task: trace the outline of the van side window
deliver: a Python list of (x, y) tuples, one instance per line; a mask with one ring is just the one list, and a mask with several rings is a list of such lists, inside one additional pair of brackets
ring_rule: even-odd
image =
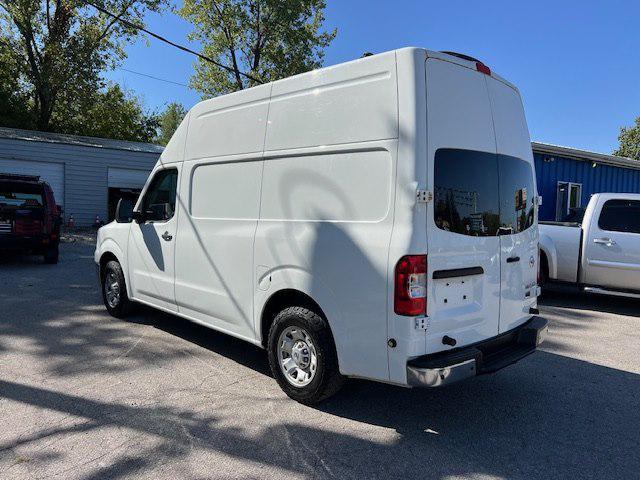
[(535, 208), (534, 199), (534, 190), (532, 166), (524, 160), (514, 157), (503, 155), (498, 155), (501, 205), (500, 212), (500, 234), (509, 234), (520, 233), (533, 225)]
[(178, 173), (176, 169), (168, 169), (157, 172), (145, 194), (142, 204), (142, 210), (145, 214), (147, 220), (156, 221), (166, 221), (172, 218), (175, 212), (176, 196)]
[(438, 149), (435, 155), (434, 180), (434, 220), (439, 229), (472, 236), (496, 236), (500, 225), (499, 204), (498, 171), (497, 158), (495, 154), (467, 150), (451, 149)]
[(631, 200), (609, 200), (604, 203), (598, 222), (598, 225), (601, 230), (619, 232), (636, 233), (640, 233), (640, 202)]

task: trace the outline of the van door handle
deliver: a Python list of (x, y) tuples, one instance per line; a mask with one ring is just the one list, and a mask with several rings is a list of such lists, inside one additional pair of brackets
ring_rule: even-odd
[(172, 236), (168, 231), (165, 231), (163, 235), (162, 233), (162, 238), (166, 241), (171, 241), (173, 237)]
[(515, 257), (511, 257), (507, 258), (506, 262), (509, 263), (514, 263), (519, 261), (520, 259), (520, 257), (518, 256), (513, 256)]
[(616, 243), (613, 239), (609, 238), (595, 238), (594, 237), (593, 242), (597, 244), (602, 244), (607, 246), (611, 246), (616, 245)]

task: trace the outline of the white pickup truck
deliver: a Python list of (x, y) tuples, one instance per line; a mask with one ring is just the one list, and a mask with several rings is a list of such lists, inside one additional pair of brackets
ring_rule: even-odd
[(640, 298), (640, 194), (599, 193), (592, 196), (582, 218), (577, 218), (578, 222), (540, 222), (540, 283), (544, 284), (547, 280), (577, 284), (582, 290), (590, 292)]

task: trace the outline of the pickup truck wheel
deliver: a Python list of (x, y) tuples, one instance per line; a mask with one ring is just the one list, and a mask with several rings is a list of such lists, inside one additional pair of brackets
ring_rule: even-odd
[(60, 245), (56, 244), (54, 245), (49, 247), (44, 253), (44, 263), (47, 264), (57, 264), (59, 260), (59, 246)]
[(548, 262), (546, 258), (547, 257), (543, 255), (542, 257), (541, 255), (540, 263), (539, 284), (541, 288), (544, 288), (548, 282), (549, 275), (549, 271)]
[(343, 384), (344, 378), (339, 372), (335, 347), (328, 324), (321, 316), (310, 310), (300, 307), (290, 307), (283, 310), (277, 315), (270, 328), (268, 339), (268, 347), (269, 361), (272, 373), (282, 390), (291, 398), (301, 403), (311, 405), (319, 402), (335, 394)]
[(121, 266), (117, 261), (113, 260), (107, 263), (102, 274), (102, 286), (103, 300), (109, 314), (117, 318), (123, 318), (129, 313), (131, 306), (131, 302), (128, 298), (124, 276)]

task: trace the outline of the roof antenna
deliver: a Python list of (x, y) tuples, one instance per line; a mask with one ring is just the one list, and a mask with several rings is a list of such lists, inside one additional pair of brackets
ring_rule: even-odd
[(370, 57), (368, 56), (373, 56), (373, 53), (369, 52), (364, 52), (361, 57), (361, 58)]

